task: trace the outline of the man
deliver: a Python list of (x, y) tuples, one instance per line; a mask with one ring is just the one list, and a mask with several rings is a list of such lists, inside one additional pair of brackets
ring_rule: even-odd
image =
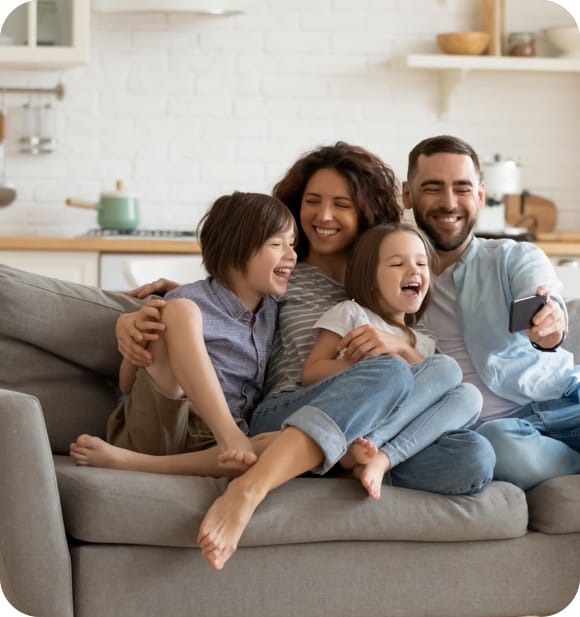
[[(421, 324), (434, 334), (440, 351), (454, 357), (463, 369), (464, 380), (477, 386), (483, 394), (484, 404), (477, 430), (491, 441), (497, 457), (494, 478), (515, 483), (525, 490), (547, 479), (561, 475), (580, 473), (580, 366), (574, 368), (572, 355), (560, 348), (565, 335), (567, 320), (565, 305), (558, 295), (561, 286), (547, 257), (532, 244), (503, 240), (486, 240), (474, 237), (473, 228), (479, 211), (485, 204), (485, 190), (477, 154), (467, 143), (449, 135), (422, 140), (410, 153), (407, 181), (403, 185), (403, 200), (406, 208), (412, 209), (418, 226), (428, 234), (436, 249), (440, 260), (432, 279), (433, 297)], [(533, 319), (533, 327), (521, 332), (508, 332), (509, 309), (512, 299), (548, 293), (548, 301)]]

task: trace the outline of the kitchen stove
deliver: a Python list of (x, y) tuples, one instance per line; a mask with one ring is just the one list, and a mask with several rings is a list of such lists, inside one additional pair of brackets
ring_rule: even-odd
[(172, 238), (193, 239), (197, 239), (197, 232), (188, 230), (148, 229), (137, 229), (127, 230), (109, 229), (93, 228), (87, 232), (86, 236), (109, 237), (127, 237), (150, 238)]

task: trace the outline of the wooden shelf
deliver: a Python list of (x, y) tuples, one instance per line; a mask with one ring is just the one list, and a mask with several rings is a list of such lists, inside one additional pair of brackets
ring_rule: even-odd
[(532, 58), (524, 57), (492, 56), (470, 56), (439, 54), (411, 54), (394, 59), (391, 64), (395, 68), (434, 70), (440, 72), (439, 113), (440, 117), (444, 117), (448, 113), (453, 95), (456, 89), (465, 79), (469, 72), (476, 70), (484, 71), (553, 72), (580, 73), (580, 57), (536, 57)]

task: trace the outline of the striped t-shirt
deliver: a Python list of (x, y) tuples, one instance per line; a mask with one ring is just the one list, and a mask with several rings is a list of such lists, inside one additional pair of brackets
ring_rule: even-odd
[(316, 333), (313, 329), (314, 324), (329, 308), (346, 299), (343, 285), (324, 273), (317, 267), (301, 263), (296, 266), (291, 276), (286, 294), (281, 299), (279, 305), (279, 326), (275, 339), (266, 379), (265, 391), (266, 395), (295, 390), (301, 387), (302, 367), (316, 340)]

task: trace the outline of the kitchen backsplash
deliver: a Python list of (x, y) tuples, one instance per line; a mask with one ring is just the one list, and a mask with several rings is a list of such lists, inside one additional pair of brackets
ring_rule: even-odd
[[(19, 153), (21, 108), (26, 96), (7, 95), (7, 179), (18, 187), (18, 201), (0, 211), (0, 235), (77, 235), (96, 225), (96, 212), (65, 207), (67, 196), (96, 201), (102, 191), (112, 190), (117, 177), (141, 199), (142, 228), (191, 229), (216, 196), (235, 189), (268, 192), (297, 155), (320, 144), (343, 140), (365, 146), (380, 155), (403, 179), (408, 151), (420, 138), (444, 132), (461, 136), (473, 144), (484, 159), (498, 153), (521, 160), (523, 187), (554, 201), (559, 207), (558, 229), (580, 229), (580, 73), (472, 72), (458, 89), (447, 119), (437, 117), (438, 73), (391, 68), (388, 62), (399, 54), (436, 52), (436, 32), (480, 29), (477, 0), (249, 0), (245, 14), (233, 17), (211, 17), (183, 14), (91, 14), (91, 53), (89, 66), (58, 72), (0, 70), (0, 86), (53, 86), (61, 80), (67, 89), (64, 100), (55, 103), (58, 142), (54, 154), (35, 155)], [(546, 26), (573, 23), (564, 9), (544, 0), (508, 0), (507, 31), (538, 30)]]

